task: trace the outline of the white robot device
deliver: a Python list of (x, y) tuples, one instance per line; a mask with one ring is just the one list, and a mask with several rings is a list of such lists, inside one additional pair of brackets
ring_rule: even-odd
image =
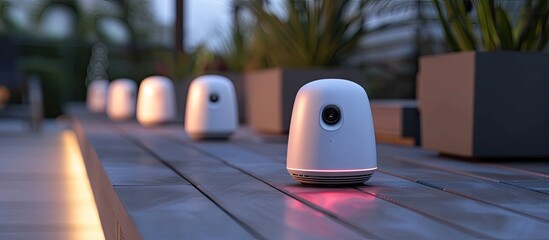
[(328, 185), (361, 184), (368, 180), (377, 168), (375, 137), (371, 110), (367, 94), (361, 86), (353, 82), (341, 79), (324, 79), (311, 82), (303, 86), (299, 91), (295, 99), (290, 126), (287, 156), (287, 169), (290, 175), (300, 183)]
[(187, 98), (185, 118), (185, 130), (190, 137), (195, 140), (204, 139), (221, 139), (228, 138), (236, 129), (238, 125), (238, 113), (235, 90), (234, 86), (230, 80), (225, 77), (216, 75), (205, 75), (194, 79), (190, 85), (188, 92)]
[(106, 105), (107, 97), (107, 90), (109, 83), (107, 80), (92, 80), (88, 86), (87, 97), (86, 104), (87, 102), (87, 107), (90, 112), (97, 113), (104, 113)]
[(140, 124), (144, 126), (148, 126), (160, 124), (172, 121), (175, 119), (176, 114), (175, 95), (173, 83), (169, 78), (161, 76), (152, 76), (145, 79), (141, 82), (138, 94), (137, 109), (137, 119)]
[(137, 91), (137, 87), (136, 83), (132, 80), (128, 79), (118, 79), (113, 81), (109, 84), (107, 98), (107, 107), (106, 111), (109, 118), (116, 121), (125, 120), (135, 117), (136, 99)]

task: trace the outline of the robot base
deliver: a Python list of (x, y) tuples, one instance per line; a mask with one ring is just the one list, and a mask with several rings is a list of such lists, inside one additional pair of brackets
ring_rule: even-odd
[(199, 133), (187, 133), (191, 139), (196, 140), (225, 140), (229, 138), (232, 134), (234, 132), (224, 132), (206, 133), (203, 132)]
[(355, 185), (362, 184), (370, 179), (370, 178), (377, 168), (366, 169), (348, 170), (311, 170), (295, 169), (287, 168), (288, 171), (293, 178), (297, 181), (303, 184), (326, 185)]

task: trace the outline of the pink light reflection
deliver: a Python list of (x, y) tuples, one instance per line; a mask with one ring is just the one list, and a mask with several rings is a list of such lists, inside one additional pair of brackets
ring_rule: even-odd
[(354, 189), (312, 189), (308, 191), (299, 192), (295, 191), (296, 186), (293, 190), (289, 189), (294, 194), (301, 198), (330, 212), (335, 213), (339, 216), (344, 217), (350, 217), (357, 214), (363, 215), (365, 213), (376, 208), (376, 199), (374, 196), (360, 192)]
[[(286, 187), (286, 190), (311, 203), (331, 213), (335, 213), (342, 218), (352, 218), (353, 215), (363, 215), (374, 210), (376, 206), (375, 197), (358, 191), (354, 189), (326, 189), (312, 188), (306, 189), (302, 187)], [(309, 234), (314, 234), (319, 237), (338, 239), (342, 236), (337, 235), (335, 229), (326, 227), (327, 215), (315, 210), (303, 203), (299, 201), (291, 200), (287, 200), (288, 208), (285, 214), (285, 221), (287, 226), (291, 226), (295, 230)], [(289, 233), (283, 237), (286, 239), (299, 239), (300, 237)], [(315, 233), (311, 233), (310, 229), (316, 229)]]
[[(291, 228), (291, 231), (283, 232), (283, 239), (300, 239), (304, 236), (308, 235), (312, 235), (321, 238), (325, 238), (329, 237), (334, 239), (338, 239), (338, 237), (333, 229), (329, 228), (322, 227), (326, 217), (326, 215), (320, 212), (314, 210), (310, 207), (294, 199), (289, 199), (285, 201), (288, 208), (287, 208), (284, 215), (285, 225)], [(311, 229), (315, 229), (317, 230), (311, 233)]]

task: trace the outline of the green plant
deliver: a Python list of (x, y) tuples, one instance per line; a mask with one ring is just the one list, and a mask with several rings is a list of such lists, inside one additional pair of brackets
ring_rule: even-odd
[(1, 25), (0, 31), (5, 32), (17, 32), (21, 31), (21, 27), (19, 25), (9, 14), (9, 13), (12, 3), (7, 1), (0, 1), (0, 27)]
[(549, 1), (545, 0), (525, 0), (516, 21), (512, 21), (511, 15), (500, 4), (496, 4), (495, 0), (473, 0), (472, 2), (476, 11), (476, 19), (467, 11), (465, 1), (446, 0), (442, 0), (444, 7), (441, 6), (441, 0), (433, 0), (435, 8), (442, 25), (447, 43), (451, 51), (482, 50), (488, 51), (499, 50), (530, 51), (542, 51), (545, 47), (549, 39)]
[(228, 69), (232, 71), (243, 71), (248, 63), (248, 56), (249, 56), (247, 43), (246, 38), (242, 31), (237, 28), (233, 28), (228, 39), (225, 40), (224, 47), (220, 53), (221, 57), (226, 61)]
[(279, 66), (288, 67), (331, 66), (340, 65), (356, 52), (363, 38), (369, 32), (364, 26), (366, 10), (371, 5), (380, 2), (371, 0), (353, 1), (327, 0), (302, 1), (286, 0), (285, 5), (285, 16), (280, 16), (265, 9), (260, 0), (248, 4), (256, 21), (249, 46), (249, 56), (252, 68), (271, 67)]
[(205, 46), (200, 45), (188, 53), (174, 53), (171, 51), (158, 51), (154, 53), (154, 58), (157, 59), (156, 64), (156, 72), (170, 77), (174, 80), (189, 80), (210, 70), (209, 67), (215, 59), (214, 54), (207, 50)]
[(21, 59), (19, 63), (22, 71), (25, 75), (30, 76), (34, 75), (39, 76), (41, 80), (44, 109), (44, 116), (47, 118), (54, 118), (64, 113), (62, 108), (63, 102), (67, 99), (65, 94), (67, 83), (67, 74), (64, 70), (63, 63), (60, 59), (55, 59), (40, 57), (26, 57)]
[(35, 27), (39, 27), (42, 22), (43, 22), (47, 12), (51, 9), (55, 7), (61, 7), (69, 11), (74, 16), (73, 23), (73, 32), (71, 37), (83, 38), (90, 30), (91, 32), (91, 27), (85, 13), (77, 0), (48, 0), (42, 2), (33, 9), (32, 19), (34, 23)]

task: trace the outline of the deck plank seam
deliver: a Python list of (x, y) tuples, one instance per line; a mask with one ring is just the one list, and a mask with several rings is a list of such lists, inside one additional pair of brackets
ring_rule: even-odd
[(391, 198), (382, 194), (372, 193), (362, 189), (357, 189), (357, 190), (376, 197), (401, 207), (417, 213), (435, 221), (442, 223), (457, 230), (471, 235), (477, 238), (484, 239), (497, 239), (484, 234), (481, 232), (475, 231), (459, 225), (451, 221), (446, 220), (436, 216), (432, 214), (427, 213), (413, 207), (407, 205)]
[(219, 204), (212, 196), (212, 194), (210, 194), (205, 190), (199, 187), (197, 183), (193, 180), (186, 177), (182, 174), (173, 166), (168, 162), (165, 161), (159, 156), (151, 150), (146, 146), (140, 142), (141, 141), (130, 134), (126, 132), (126, 130), (118, 126), (117, 126), (116, 130), (121, 136), (144, 150), (174, 172), (181, 177), (190, 183), (193, 187), (225, 213), (233, 220), (253, 236), (258, 239), (268, 239), (256, 231), (251, 227), (239, 219), (226, 209)]
[[(491, 163), (492, 164), (483, 163), (475, 164), (476, 166), (480, 165), (486, 167), (491, 166), (497, 168), (520, 173), (524, 173), (526, 176), (533, 177), (538, 177), (549, 178), (549, 175), (547, 174), (536, 172), (529, 170), (514, 168), (507, 166), (499, 164)], [(436, 166), (436, 165), (425, 163), (420, 163), (414, 159), (408, 157), (403, 157), (402, 154), (389, 153), (387, 154), (394, 157), (407, 158), (409, 161), (413, 161), (415, 163), (421, 164), (425, 164), (425, 166)], [(436, 159), (441, 162), (449, 161), (450, 160), (444, 159)], [(466, 163), (462, 161), (458, 161), (462, 164), (466, 164)], [(478, 175), (479, 178), (487, 178), (479, 175)], [(390, 146), (389, 149), (394, 148), (394, 147)], [(475, 175), (474, 174), (470, 173), (467, 174), (472, 174), (471, 176)], [(491, 180), (493, 179), (488, 178), (487, 179), (487, 180)], [(492, 180), (494, 181), (498, 181), (497, 179)], [(431, 156), (427, 157), (431, 159)], [(444, 168), (442, 167), (438, 167), (442, 169)], [(417, 151), (419, 150), (415, 150), (413, 151)]]
[[(384, 195), (380, 194), (372, 193), (357, 187), (352, 187), (357, 191), (373, 196), (379, 199), (390, 203), (409, 210), (428, 218), (434, 221), (448, 226), (454, 229), (465, 233), (478, 238), (487, 239), (496, 239), (476, 231), (465, 228), (449, 221), (445, 220), (412, 207), (402, 203)], [(252, 149), (244, 143), (238, 143), (234, 145), (242, 146), (247, 149)], [(261, 154), (258, 150), (250, 150), (252, 151)], [(267, 156), (265, 157), (271, 159), (271, 157), (272, 156)], [(278, 163), (281, 162), (272, 159)], [(294, 198), (300, 198), (295, 196)], [(416, 181), (411, 181), (414, 182)], [(281, 190), (284, 191), (286, 190)]]
[[(522, 216), (538, 221), (545, 223), (549, 223), (549, 221), (545, 219), (525, 213), (521, 212), (502, 206), (472, 197), (468, 195), (464, 194), (442, 187), (432, 184), (428, 182), (411, 178), (394, 173), (389, 172), (379, 167), (378, 171), (385, 174), (389, 175), (408, 181), (439, 190), (465, 198), (470, 200), (475, 201), (494, 207), (509, 211)], [(383, 199), (381, 195), (380, 196), (376, 196), (378, 194), (371, 194), (379, 198), (388, 201), (388, 199)], [(418, 213), (420, 213), (428, 215), (428, 214), (418, 210)], [(242, 145), (248, 149), (251, 148), (243, 144), (238, 145)], [(410, 207), (410, 208), (405, 207), (406, 208), (413, 211), (414, 209)], [(396, 202), (393, 203), (403, 207), (404, 207)], [(490, 181), (495, 182), (501, 183), (503, 182), (497, 181)], [(395, 157), (393, 154), (389, 157)], [(425, 166), (425, 164), (419, 164), (417, 165), (421, 165)], [(262, 153), (256, 150), (255, 152)], [(272, 156), (265, 156), (269, 158)], [(362, 191), (361, 188), (357, 190)], [(524, 189), (522, 186), (520, 189)], [(416, 162), (412, 163), (417, 164)], [(428, 165), (425, 167), (429, 167)], [(366, 192), (364, 193), (370, 194)]]
[(527, 187), (512, 183), (513, 182), (504, 181), (500, 181), (500, 183), (506, 185), (517, 188), (530, 190), (531, 191), (546, 195), (549, 195), (549, 192), (546, 192), (542, 190), (538, 190), (533, 188)]
[(524, 190), (532, 191), (541, 194), (548, 195), (547, 193), (538, 191), (531, 188), (526, 187), (518, 185), (507, 183), (503, 180), (499, 180), (482, 176), (477, 174), (469, 173), (465, 171), (457, 170), (452, 170), (447, 168), (441, 167), (431, 164), (425, 163), (421, 163), (412, 159), (411, 159), (397, 155), (391, 154), (389, 156), (395, 159), (400, 160), (416, 165), (422, 166), (428, 168), (439, 170), (441, 171), (455, 174), (483, 180), (502, 184), (516, 188), (518, 188)]
[(368, 238), (383, 239), (379, 236), (377, 236), (353, 224), (348, 222), (329, 212), (301, 198), (294, 196), (288, 192), (275, 186), (272, 184), (241, 168), (230, 163), (194, 145), (193, 143), (187, 142), (181, 139), (170, 136), (170, 140), (179, 143), (183, 143), (187, 144), (194, 149), (205, 155), (214, 159), (251, 177), (267, 185), (289, 197), (296, 200), (313, 209), (325, 215), (336, 222), (346, 227), (359, 234)]
[(547, 174), (541, 173), (523, 169), (514, 168), (507, 166), (496, 164), (487, 164), (488, 166), (492, 166), (498, 168), (504, 169), (515, 172), (522, 173), (539, 177), (548, 178), (549, 178), (549, 175)]
[(529, 218), (538, 221), (548, 224), (549, 224), (549, 220), (548, 220), (535, 216), (510, 208), (493, 203), (465, 194), (446, 188), (442, 188), (439, 186), (434, 185), (430, 183), (420, 180), (409, 180), (411, 179), (397, 174), (385, 171), (381, 171), (385, 174), (386, 174), (403, 179), (405, 179), (409, 181), (415, 182), (422, 185), (446, 192), (462, 197), (475, 201), (479, 202), (495, 207)]
[[(515, 195), (509, 200), (526, 200), (520, 194), (534, 198), (526, 203), (534, 204), (538, 200), (545, 199), (537, 195), (531, 195), (526, 191), (517, 191), (522, 190), (532, 191), (546, 195), (549, 191), (541, 191), (538, 189), (545, 189), (545, 180), (539, 178), (548, 178), (549, 175), (537, 172), (538, 168), (533, 168), (529, 165), (519, 165), (516, 170), (513, 165), (484, 164), (479, 165), (459, 162), (454, 162), (449, 159), (442, 158), (440, 163), (436, 162), (438, 157), (425, 154), (419, 150), (398, 149), (394, 151), (385, 151), (390, 164), (386, 166), (388, 171), (382, 168), (380, 172), (387, 175), (382, 177), (394, 176), (393, 181), (403, 183), (403, 186), (418, 188), (428, 187), (436, 191), (425, 189), (422, 190), (435, 196), (448, 193), (456, 197), (449, 197), (461, 203), (469, 201), (485, 205), (485, 208), (494, 207), (494, 210), (501, 209), (501, 213), (508, 212), (516, 218), (531, 219), (529, 223), (539, 222), (546, 226), (547, 222), (545, 215), (525, 210), (518, 206), (501, 201), (494, 197), (482, 193), (482, 187), (493, 187), (496, 195), (508, 191)], [(270, 145), (246, 146), (247, 141), (240, 139), (231, 142), (227, 145), (221, 144), (219, 151), (216, 144), (189, 146), (185, 142), (193, 142), (183, 136), (179, 129), (168, 129), (171, 131), (141, 131), (133, 125), (114, 123), (108, 128), (121, 127), (126, 132), (131, 132), (124, 139), (131, 138), (136, 141), (129, 141), (136, 147), (141, 148), (184, 179), (197, 191), (235, 220), (221, 205), (234, 212), (231, 207), (223, 203), (219, 206), (216, 201), (221, 201), (224, 197), (213, 190), (204, 186), (200, 179), (179, 167), (178, 158), (172, 158), (168, 151), (166, 155), (162, 151), (163, 147), (157, 147), (157, 141), (168, 143), (160, 139), (170, 136), (178, 140), (179, 144), (171, 146), (183, 145), (190, 150), (191, 147), (205, 155), (205, 159), (212, 158), (273, 188), (315, 210), (315, 208), (307, 204), (309, 201), (291, 188), (286, 188), (288, 180), (281, 176), (281, 172), (267, 171), (267, 176), (261, 175), (264, 171), (245, 165), (253, 159), (253, 155), (243, 153), (241, 161), (239, 159), (238, 146), (259, 157), (265, 157), (264, 166), (275, 165), (270, 163), (266, 164), (267, 160), (283, 164), (285, 159), (282, 155), (282, 145)], [(388, 187), (378, 194), (375, 189), (354, 189), (373, 196), (378, 199), (391, 202), (401, 208), (405, 208), (423, 215), (432, 215), (436, 218), (442, 218), (442, 221), (452, 221), (452, 218), (447, 218), (426, 208), (408, 201), (400, 195), (391, 193)], [(415, 165), (423, 169), (427, 175), (434, 177), (424, 180), (423, 174), (409, 174), (401, 169), (399, 164), (410, 165), (406, 164), (411, 161)], [(342, 218), (341, 221), (354, 222), (336, 212), (332, 211), (336, 218)], [(481, 228), (477, 229), (466, 224), (460, 226), (464, 228), (482, 232)], [(310, 201), (311, 205), (323, 208), (314, 201)], [(446, 184), (453, 180), (460, 182), (456, 184)], [(228, 170), (230, 169), (217, 164), (211, 166), (217, 166)], [(192, 177), (196, 182), (188, 180), (185, 176)], [(242, 221), (254, 226), (251, 222), (246, 219)], [(199, 187), (204, 188), (206, 192), (201, 192)], [(417, 162), (426, 158), (426, 162)], [(535, 176), (538, 178), (526, 178), (529, 176)], [(231, 171), (234, 175), (240, 175), (236, 172)], [(235, 163), (229, 160), (239, 160)], [(481, 166), (475, 170), (474, 166)], [(285, 183), (280, 185), (279, 180)], [(224, 155), (226, 150), (229, 155)], [(231, 145), (237, 147), (232, 149)], [(212, 194), (213, 198), (207, 196)], [(264, 181), (259, 177), (264, 177)], [(382, 206), (391, 206), (386, 204)]]

